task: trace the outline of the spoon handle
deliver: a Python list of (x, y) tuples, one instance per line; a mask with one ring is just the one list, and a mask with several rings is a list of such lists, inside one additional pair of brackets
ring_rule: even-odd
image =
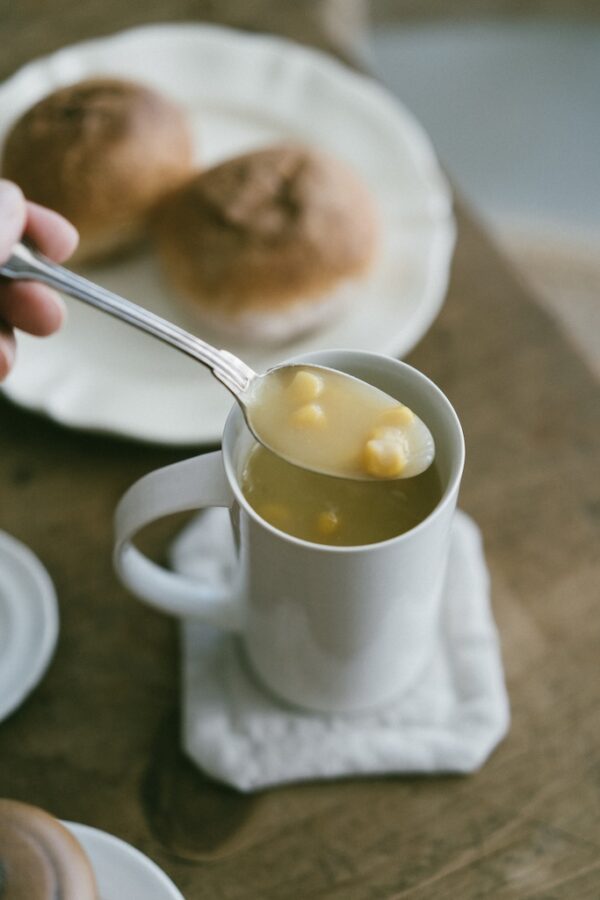
[(118, 295), (51, 261), (28, 244), (19, 243), (14, 247), (10, 258), (0, 265), (0, 275), (13, 280), (33, 280), (42, 282), (144, 331), (202, 363), (240, 400), (257, 374), (243, 362), (228, 351), (218, 349), (152, 312)]

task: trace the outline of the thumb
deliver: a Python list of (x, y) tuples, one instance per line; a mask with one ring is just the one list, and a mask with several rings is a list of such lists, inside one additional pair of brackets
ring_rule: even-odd
[(25, 200), (21, 191), (14, 183), (0, 178), (0, 263), (5, 261), (9, 256), (13, 247), (20, 239), (24, 231), (26, 220), (26, 209)]

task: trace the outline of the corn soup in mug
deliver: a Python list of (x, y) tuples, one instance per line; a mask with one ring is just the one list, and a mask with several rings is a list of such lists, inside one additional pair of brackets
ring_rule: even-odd
[(318, 474), (291, 464), (257, 443), (248, 454), (242, 474), (241, 484), (244, 497), (260, 517), (278, 529), (298, 538), (314, 543), (341, 546), (368, 544), (386, 540), (410, 530), (426, 518), (436, 507), (442, 497), (442, 484), (435, 463), (424, 472), (412, 478), (388, 481), (359, 481)]

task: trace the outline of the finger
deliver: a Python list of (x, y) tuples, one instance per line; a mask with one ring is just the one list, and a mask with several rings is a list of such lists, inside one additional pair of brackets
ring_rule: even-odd
[(20, 239), (25, 225), (27, 213), (25, 201), (22, 192), (15, 184), (0, 178), (0, 262), (4, 262), (8, 258), (15, 243)]
[(43, 253), (57, 262), (62, 262), (72, 255), (79, 241), (79, 236), (75, 227), (66, 219), (56, 212), (29, 201), (26, 205), (27, 210), (26, 233)]
[(46, 336), (56, 331), (62, 324), (66, 316), (66, 307), (61, 297), (54, 291), (40, 283), (23, 281), (10, 284), (4, 284), (0, 290), (0, 319), (14, 327), (38, 336)]
[(0, 322), (0, 381), (6, 377), (13, 365), (16, 352), (16, 344), (13, 332), (5, 323)]

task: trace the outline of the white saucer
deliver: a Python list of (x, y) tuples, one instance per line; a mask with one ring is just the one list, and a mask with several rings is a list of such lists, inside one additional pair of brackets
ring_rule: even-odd
[(70, 822), (63, 822), (81, 844), (89, 858), (95, 873), (100, 900), (184, 900), (183, 896), (168, 877), (153, 861), (136, 849), (119, 838), (89, 826)]
[(58, 634), (58, 613), (54, 587), (46, 570), (29, 548), (4, 532), (0, 532), (0, 721), (13, 712), (41, 679), (53, 654)]
[[(101, 72), (145, 81), (175, 98), (187, 113), (197, 141), (198, 157), (204, 166), (270, 142), (295, 138), (320, 147), (352, 164), (370, 187), (380, 212), (383, 236), (380, 257), (361, 289), (359, 301), (339, 319), (314, 334), (271, 350), (227, 344), (258, 371), (310, 350), (349, 348), (404, 356), (423, 336), (440, 309), (445, 295), (455, 233), (450, 191), (427, 136), (409, 112), (377, 83), (346, 68), (329, 56), (276, 37), (246, 34), (229, 29), (190, 23), (148, 26), (69, 47), (28, 65), (0, 87), (0, 141), (13, 120), (43, 95), (61, 85)], [(197, 444), (218, 441), (231, 401), (230, 395), (201, 366), (127, 326), (71, 300), (69, 321), (60, 333), (44, 342), (22, 335), (17, 367), (2, 388), (12, 400), (71, 426), (101, 430), (166, 444)], [(88, 271), (97, 282), (193, 330), (196, 326), (186, 319), (149, 253)]]

